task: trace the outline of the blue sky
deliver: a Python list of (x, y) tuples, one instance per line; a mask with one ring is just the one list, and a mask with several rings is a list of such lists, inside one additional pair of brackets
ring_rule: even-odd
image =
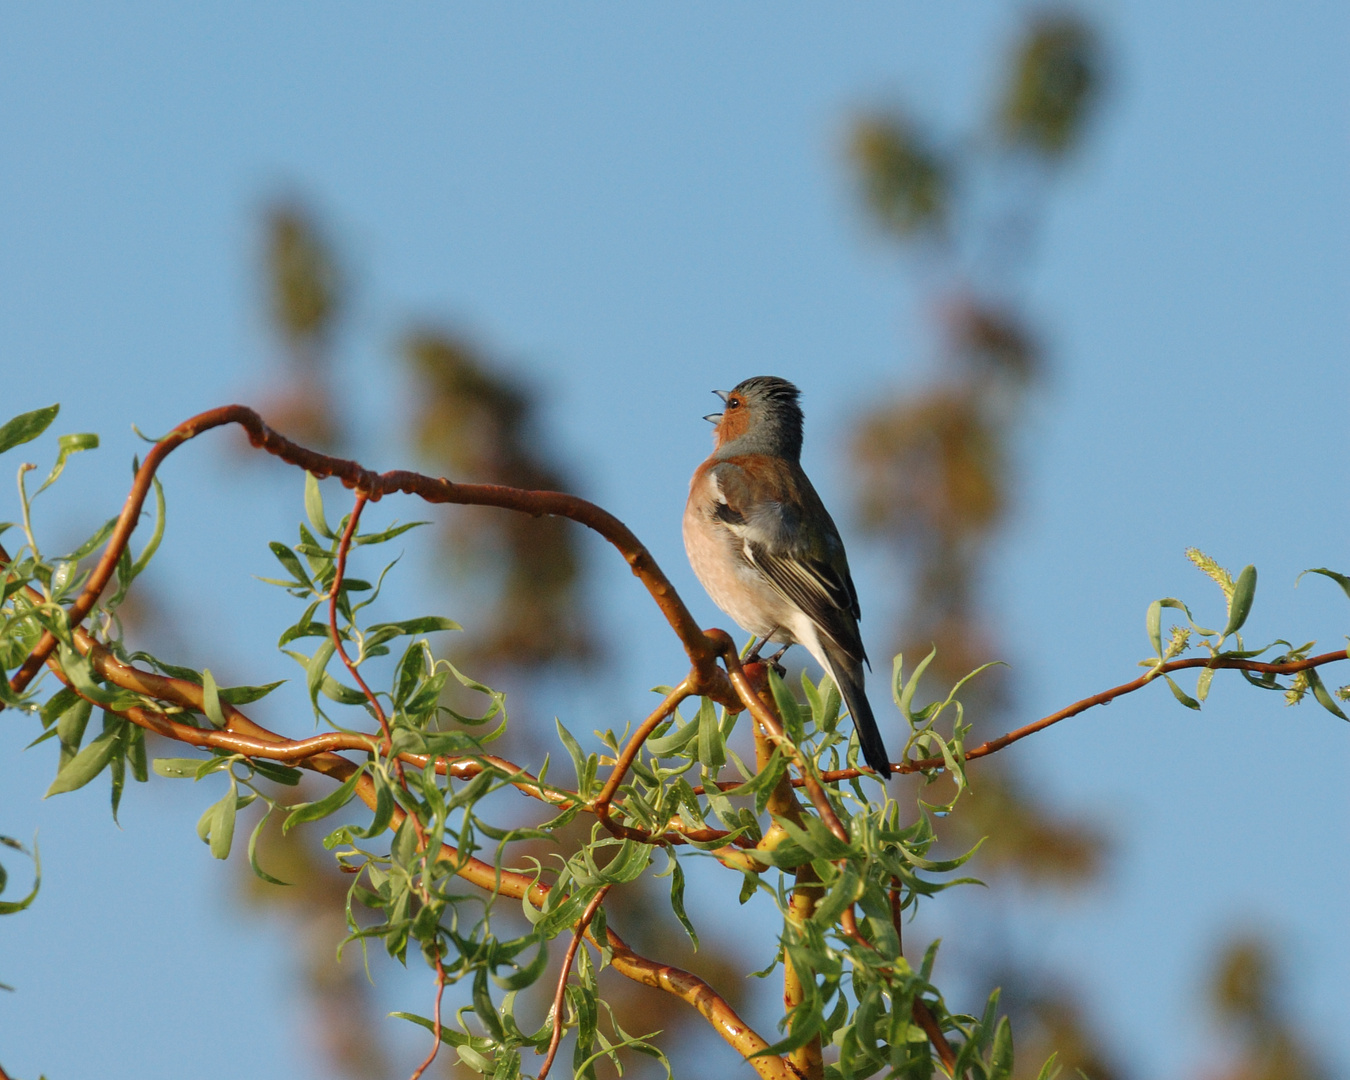
[[(843, 158), (849, 116), (897, 100), (946, 131), (975, 125), (1021, 8), (1013, 5), (750, 5), (467, 5), (387, 9), (321, 4), (4, 7), (0, 21), (0, 359), (6, 415), (61, 399), (60, 431), (99, 430), (105, 448), (72, 465), (46, 512), (55, 535), (70, 536), (116, 511), (136, 444), (129, 425), (155, 433), (206, 407), (260, 395), (276, 365), (257, 286), (260, 208), (281, 192), (310, 199), (332, 230), (355, 288), (340, 343), (340, 379), (368, 407), (357, 419), (366, 463), (391, 468), (409, 457), (389, 419), (408, 391), (391, 356), (411, 319), (459, 327), (547, 389), (546, 426), (591, 496), (631, 524), (705, 621), (722, 622), (687, 570), (678, 533), (687, 475), (707, 450), (708, 391), (769, 370), (800, 383), (808, 406), (807, 465), (850, 536), (844, 447), (858, 404), (919, 384), (931, 370), (932, 341), (908, 265), (868, 231)], [(1212, 611), (1218, 594), (1181, 556), (1188, 544), (1262, 573), (1250, 637), (1342, 640), (1347, 602), (1328, 581), (1294, 578), (1310, 565), (1347, 570), (1346, 444), (1350, 14), (1334, 3), (1198, 5), (1140, 1), (1090, 7), (1111, 52), (1111, 85), (1100, 123), (1052, 196), (1025, 298), (1049, 338), (1053, 368), (1022, 441), (1020, 503), (989, 582), (1028, 720), (1135, 674), (1148, 601), (1175, 594)], [(1118, 849), (1108, 883), (1073, 903), (1029, 906), (1017, 930), (1072, 972), (1115, 1050), (1136, 1076), (1190, 1076), (1219, 1046), (1198, 996), (1209, 951), (1235, 925), (1276, 935), (1296, 971), (1291, 993), (1342, 1075), (1350, 1072), (1341, 990), (1350, 952), (1340, 901), (1350, 887), (1350, 728), (1309, 704), (1294, 711), (1231, 680), (1218, 681), (1204, 713), (1182, 711), (1159, 687), (1010, 749), (1044, 797), (1068, 813), (1112, 822)], [(35, 908), (0, 925), (0, 1057), (15, 1075), (179, 1077), (196, 1038), (244, 1001), (256, 1016), (254, 1076), (320, 1076), (288, 1032), (300, 1019), (279, 924), (257, 936), (191, 824), (212, 794), (161, 781), (128, 793), (120, 832), (108, 819), (102, 786), (43, 803), (50, 748), (19, 756), (33, 725), (9, 714), (0, 723), (4, 833), (41, 836), (47, 878)], [(172, 524), (158, 578), (197, 657), (250, 683), (289, 673), (245, 643), (275, 635), (279, 608), (247, 575), (268, 572), (265, 540), (292, 535), (301, 493), (296, 479), (234, 466), (216, 442), (182, 450), (166, 469)], [(643, 708), (647, 686), (673, 678), (680, 656), (619, 560), (592, 545), (621, 676), (605, 693), (611, 724)], [(883, 654), (882, 564), (853, 544), (871, 651)], [(205, 1055), (190, 1075), (234, 1076), (237, 1065)]]

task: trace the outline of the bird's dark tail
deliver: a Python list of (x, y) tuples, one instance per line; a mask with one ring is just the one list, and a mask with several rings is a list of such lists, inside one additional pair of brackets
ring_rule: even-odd
[(891, 776), (889, 757), (865, 691), (862, 665), (827, 643), (824, 650), (830, 662), (828, 666), (851, 716), (858, 735), (864, 759), (877, 773), (884, 783)]

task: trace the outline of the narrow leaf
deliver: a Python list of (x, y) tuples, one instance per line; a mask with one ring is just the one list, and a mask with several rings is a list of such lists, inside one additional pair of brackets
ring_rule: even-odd
[(1239, 631), (1250, 613), (1257, 581), (1257, 571), (1253, 565), (1247, 565), (1240, 574), (1234, 586), (1230, 602), (1228, 622), (1221, 636), (1226, 637)]
[(217, 729), (223, 729), (227, 724), (221, 707), (219, 691), (216, 683), (209, 669), (204, 669), (202, 673), (203, 705), (203, 710), (206, 716)]
[(1325, 686), (1315, 668), (1308, 668), (1305, 672), (1316, 700), (1331, 713), (1343, 720), (1350, 720), (1350, 719), (1337, 704)]
[(1331, 570), (1326, 568), (1313, 568), (1303, 573), (1315, 573), (1326, 577), (1336, 582), (1341, 587), (1348, 597), (1350, 597), (1350, 577)]
[(332, 541), (338, 539), (328, 525), (325, 518), (323, 500), (318, 480), (312, 473), (305, 471), (305, 495), (304, 499), (307, 517), (317, 533)]
[(347, 803), (353, 797), (357, 783), (365, 770), (364, 765), (338, 788), (320, 800), (291, 807), (291, 812), (283, 824), (283, 833), (288, 832), (295, 825), (320, 819), (335, 812)]
[(61, 435), (58, 441), (59, 451), (57, 459), (48, 476), (34, 494), (38, 494), (57, 480), (63, 471), (70, 454), (97, 448), (99, 444), (98, 434), (88, 433)]
[(48, 797), (80, 788), (92, 780), (106, 767), (116, 748), (119, 730), (114, 728), (106, 731), (81, 751), (60, 770), (44, 797)]
[(1198, 712), (1201, 708), (1200, 703), (1185, 693), (1171, 677), (1170, 675), (1163, 675), (1166, 681), (1178, 701), (1185, 706)]
[(36, 410), (18, 415), (0, 427), (0, 454), (17, 446), (28, 442), (40, 436), (54, 420), (59, 412), (59, 403), (49, 407)]
[(289, 887), (290, 883), (285, 882), (265, 872), (260, 866), (257, 859), (257, 845), (260, 834), (276, 806), (272, 805), (257, 823), (250, 836), (247, 849), (250, 866), (256, 876), (260, 879), (275, 885)]

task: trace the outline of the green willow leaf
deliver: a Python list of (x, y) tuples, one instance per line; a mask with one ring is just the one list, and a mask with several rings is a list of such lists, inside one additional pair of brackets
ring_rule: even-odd
[(1172, 679), (1170, 675), (1163, 675), (1166, 681), (1176, 699), (1182, 704), (1188, 708), (1198, 711), (1201, 709), (1200, 703), (1185, 693), (1177, 683)]
[(55, 419), (60, 409), (59, 403), (48, 407), (35, 410), (16, 416), (0, 427), (0, 454), (35, 439), (43, 433)]
[(34, 883), (32, 889), (22, 900), (14, 901), (0, 901), (0, 915), (13, 914), (24, 910), (31, 905), (39, 893), (41, 881), (41, 872), (40, 851), (35, 839), (33, 846), (32, 858), (34, 863)]
[(34, 493), (34, 497), (56, 481), (64, 470), (68, 459), (72, 454), (99, 447), (99, 435), (91, 433), (61, 435), (58, 440), (59, 451), (57, 459), (48, 475), (40, 487)]
[(1221, 636), (1225, 638), (1237, 632), (1244, 624), (1251, 610), (1257, 581), (1257, 571), (1253, 565), (1247, 565), (1242, 571), (1235, 583), (1229, 606), (1229, 616), (1227, 624)]
[(164, 532), (166, 521), (166, 502), (161, 484), (158, 477), (153, 477), (152, 481), (156, 499), (156, 514), (155, 525), (151, 536), (134, 562), (130, 570), (126, 584), (128, 585), (143, 572), (159, 548)]
[(74, 756), (59, 772), (46, 793), (45, 797), (78, 789), (91, 781), (107, 766), (117, 748), (119, 729), (115, 727), (108, 730)]
[(253, 769), (260, 775), (275, 782), (290, 786), (298, 786), (302, 777), (301, 770), (274, 761), (258, 758), (252, 758), (249, 762)]
[(168, 778), (191, 778), (195, 780), (198, 776), (203, 759), (191, 758), (155, 758), (152, 763), (153, 770), (157, 775)]
[(317, 533), (330, 540), (335, 540), (339, 539), (326, 522), (322, 495), (318, 480), (312, 473), (305, 471), (305, 491), (304, 500), (307, 517)]
[(258, 878), (271, 884), (290, 888), (290, 883), (285, 882), (269, 874), (260, 867), (257, 857), (257, 844), (263, 829), (275, 808), (275, 804), (269, 805), (268, 809), (257, 823), (251, 833), (247, 849), (249, 863), (253, 872)]
[(699, 948), (699, 937), (686, 911), (684, 900), (685, 879), (682, 867), (673, 852), (668, 852), (672, 882), (670, 895), (672, 911), (688, 935), (695, 950)]
[(280, 680), (267, 684), (250, 686), (222, 687), (217, 688), (219, 702), (238, 706), (252, 703), (262, 699), (283, 684), (287, 680)]
[(339, 787), (323, 798), (312, 802), (300, 804), (290, 807), (291, 812), (283, 823), (283, 833), (287, 833), (296, 825), (321, 819), (335, 812), (349, 802), (354, 795), (357, 783), (366, 770), (367, 766), (363, 765)]
[(303, 567), (298, 556), (288, 546), (276, 541), (269, 542), (269, 548), (277, 559), (292, 576), (293, 582), (282, 582), (285, 586), (302, 588), (309, 590), (318, 591)]
[(230, 786), (224, 797), (209, 807), (200, 818), (197, 827), (198, 836), (209, 846), (212, 856), (222, 861), (227, 858), (231, 849), (239, 802), (236, 783), (232, 775)]
[(1328, 711), (1342, 720), (1350, 720), (1344, 711), (1338, 706), (1321, 679), (1315, 668), (1307, 668), (1304, 673), (1307, 677), (1315, 698)]
[(1313, 568), (1303, 572), (1318, 574), (1326, 577), (1336, 582), (1341, 587), (1348, 597), (1350, 597), (1350, 577), (1331, 570), (1327, 568)]
[(203, 669), (202, 675), (203, 705), (203, 712), (213, 725), (218, 729), (223, 729), (226, 725), (226, 720), (221, 707), (219, 689), (209, 669)]
[(518, 967), (512, 975), (499, 977), (494, 972), (491, 979), (505, 991), (518, 991), (534, 984), (546, 970), (549, 958), (548, 942), (541, 939), (535, 956), (531, 962), (523, 967)]

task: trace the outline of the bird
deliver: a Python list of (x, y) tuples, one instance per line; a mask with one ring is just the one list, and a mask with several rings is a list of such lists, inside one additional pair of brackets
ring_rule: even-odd
[(694, 471), (682, 526), (685, 548), (695, 574), (716, 605), (758, 640), (752, 658), (768, 640), (783, 645), (772, 661), (799, 642), (833, 678), (852, 717), (865, 761), (884, 781), (891, 773), (888, 754), (864, 689), (864, 665), (869, 664), (859, 630), (860, 607), (839, 531), (800, 464), (804, 423), (798, 387), (776, 376), (757, 376), (742, 381), (729, 392), (714, 391), (724, 402), (724, 411), (704, 417), (715, 424), (713, 453)]

